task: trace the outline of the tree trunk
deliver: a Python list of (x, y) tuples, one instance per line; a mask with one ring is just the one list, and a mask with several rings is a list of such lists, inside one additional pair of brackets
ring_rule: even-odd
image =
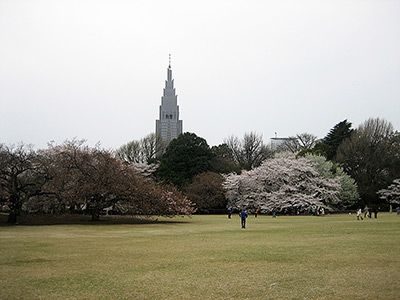
[(101, 215), (97, 212), (93, 212), (95, 213), (92, 213), (92, 221), (98, 221), (100, 216)]
[(8, 218), (7, 223), (12, 224), (16, 224), (17, 222), (17, 214), (13, 212), (10, 212), (8, 216)]

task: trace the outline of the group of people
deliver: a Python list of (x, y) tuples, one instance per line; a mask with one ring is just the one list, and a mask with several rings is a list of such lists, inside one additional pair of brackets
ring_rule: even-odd
[[(357, 211), (357, 220), (363, 220), (363, 215), (365, 219), (368, 215), (368, 217), (371, 218), (372, 211), (377, 219), (378, 209), (376, 206), (374, 209), (368, 208), (367, 205), (364, 209), (364, 215), (363, 211), (360, 207)], [(325, 211), (323, 207), (319, 207), (313, 206), (312, 209), (312, 215), (315, 216), (323, 216), (325, 215)], [(242, 229), (246, 228), (246, 220), (249, 215), (248, 214), (245, 210), (242, 210), (239, 214), (239, 215), (241, 222)], [(232, 209), (228, 207), (228, 218), (231, 219), (232, 213)], [(259, 209), (256, 209), (254, 213), (256, 219), (259, 212)], [(276, 212), (274, 208), (272, 211), (273, 218), (276, 218)]]
[[(374, 217), (377, 218), (378, 213), (379, 209), (378, 207), (374, 207), (372, 210), (372, 208), (368, 208), (366, 205), (363, 211), (360, 207), (357, 211), (357, 220), (363, 220), (363, 215), (365, 219), (367, 217), (371, 218), (372, 216), (372, 212), (374, 213)], [(364, 210), (364, 214), (363, 212)]]
[(312, 206), (311, 211), (313, 216), (324, 216), (325, 214), (325, 209), (322, 207), (320, 207)]
[[(239, 214), (239, 215), (241, 222), (242, 229), (245, 229), (246, 227), (246, 220), (249, 215), (248, 214), (245, 210), (242, 210)], [(231, 219), (232, 213), (232, 209), (230, 208), (228, 208), (228, 218)], [(259, 209), (256, 209), (254, 212), (255, 218), (257, 218), (257, 216), (259, 213)], [(273, 218), (276, 218), (276, 214), (275, 209), (272, 210)]]

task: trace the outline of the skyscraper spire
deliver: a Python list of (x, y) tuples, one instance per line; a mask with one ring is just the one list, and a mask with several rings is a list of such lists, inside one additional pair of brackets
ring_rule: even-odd
[(168, 143), (182, 133), (183, 126), (183, 122), (179, 118), (179, 106), (177, 103), (177, 96), (175, 92), (174, 84), (174, 80), (172, 79), (171, 58), (171, 54), (169, 54), (169, 65), (167, 71), (167, 79), (165, 83), (165, 87), (161, 99), (161, 105), (159, 111), (159, 118), (156, 122), (156, 134), (161, 136), (162, 140)]

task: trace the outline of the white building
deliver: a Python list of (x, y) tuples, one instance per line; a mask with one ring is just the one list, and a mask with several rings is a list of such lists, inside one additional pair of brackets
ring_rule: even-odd
[(177, 104), (177, 95), (175, 94), (174, 81), (172, 78), (171, 61), (169, 59), (169, 65), (167, 71), (167, 78), (165, 86), (161, 100), (161, 105), (159, 109), (159, 120), (156, 120), (156, 134), (159, 134), (164, 141), (168, 143), (179, 136), (183, 130), (183, 121), (179, 119), (179, 107)]

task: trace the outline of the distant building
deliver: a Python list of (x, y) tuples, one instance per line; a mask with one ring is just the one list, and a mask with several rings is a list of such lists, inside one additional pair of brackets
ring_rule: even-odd
[(167, 71), (167, 78), (165, 86), (161, 100), (161, 104), (159, 110), (159, 120), (156, 120), (156, 134), (159, 134), (161, 136), (162, 140), (168, 143), (179, 136), (183, 130), (183, 121), (179, 119), (179, 107), (177, 104), (177, 95), (175, 94), (174, 81), (172, 78), (171, 61), (171, 56), (169, 60), (169, 65)]
[(270, 139), (270, 149), (273, 151), (279, 151), (281, 147), (289, 138), (283, 138), (277, 137), (277, 133), (275, 133), (275, 137), (271, 138)]
[(288, 141), (288, 138), (270, 138), (270, 148), (272, 151), (276, 151), (279, 150), (280, 146), (282, 146), (287, 139)]

